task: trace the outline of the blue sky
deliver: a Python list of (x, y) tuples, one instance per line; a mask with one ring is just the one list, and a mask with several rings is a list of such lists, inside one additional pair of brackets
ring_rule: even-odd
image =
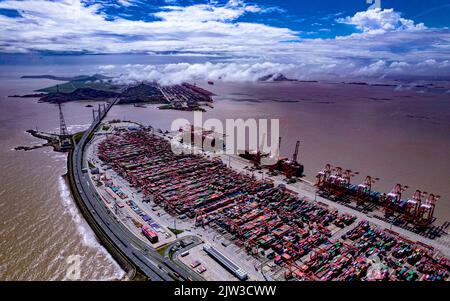
[[(328, 0), (311, 1), (307, 0), (253, 0), (245, 3), (267, 9), (263, 14), (246, 14), (237, 18), (235, 22), (248, 22), (266, 24), (278, 27), (286, 27), (301, 32), (300, 36), (312, 38), (332, 38), (357, 32), (354, 26), (349, 26), (335, 21), (339, 17), (353, 14), (367, 9), (370, 5), (363, 0), (348, 0), (344, 1)], [(130, 0), (118, 1), (84, 0), (87, 5), (97, 4), (101, 5), (100, 11), (106, 15), (108, 19), (121, 18), (132, 20), (140, 20), (148, 22), (161, 20), (152, 14), (165, 10), (164, 6), (189, 6), (197, 4), (214, 3), (218, 5), (225, 5), (229, 0), (208, 1), (204, 0)], [(403, 17), (414, 20), (419, 23), (423, 23), (430, 27), (450, 27), (450, 2), (443, 0), (431, 0), (427, 1), (419, 0), (383, 0), (380, 5), (385, 8), (393, 8), (397, 11), (401, 12)], [(0, 9), (0, 14), (18, 17), (21, 12), (13, 9)]]
[[(239, 0), (44, 0), (0, 0), (0, 52), (9, 53), (116, 53), (142, 53), (220, 57), (236, 68), (243, 68), (242, 74), (253, 74), (261, 68), (270, 68), (274, 71), (285, 72), (297, 77), (335, 76), (343, 72), (355, 77), (365, 77), (407, 74), (413, 72), (424, 75), (450, 76), (450, 17), (450, 2), (440, 0), (381, 0), (381, 9), (370, 9), (366, 0), (317, 0), (313, 1)], [(211, 66), (205, 69), (184, 65), (184, 72), (211, 72)], [(225, 66), (215, 66), (221, 70)]]
[[(266, 24), (278, 27), (286, 27), (301, 32), (298, 36), (313, 38), (331, 38), (350, 34), (358, 31), (355, 27), (336, 22), (339, 17), (352, 15), (359, 11), (365, 11), (370, 5), (364, 0), (347, 0), (343, 1), (329, 0), (319, 0), (315, 1), (305, 0), (256, 0), (245, 2), (249, 5), (254, 5), (265, 9), (264, 13), (254, 14), (249, 13), (241, 16), (234, 21), (239, 22), (246, 22)], [(443, 0), (382, 0), (381, 8), (393, 8), (401, 13), (404, 18), (411, 19), (418, 23), (423, 23), (427, 26), (439, 28), (450, 27), (450, 2)], [(159, 19), (152, 14), (162, 11), (162, 7), (170, 5), (187, 6), (211, 2), (220, 5), (225, 5), (229, 0), (207, 1), (203, 0), (179, 0), (167, 1), (163, 0), (143, 1), (136, 0), (125, 1), (126, 5), (120, 5), (120, 1), (91, 1), (87, 0), (86, 3), (98, 3), (103, 4), (102, 11), (111, 18), (120, 17), (131, 20), (155, 21)]]

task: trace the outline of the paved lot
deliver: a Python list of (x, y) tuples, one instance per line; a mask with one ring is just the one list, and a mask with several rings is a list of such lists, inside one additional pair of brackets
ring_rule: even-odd
[[(191, 265), (194, 261), (198, 260), (207, 270), (201, 274), (206, 280), (213, 281), (237, 281), (238, 279), (229, 272), (218, 263), (212, 258), (202, 249), (204, 245), (199, 245), (189, 250), (189, 255), (183, 257), (179, 256), (179, 260), (187, 266), (192, 269)], [(197, 270), (198, 267), (193, 269)]]

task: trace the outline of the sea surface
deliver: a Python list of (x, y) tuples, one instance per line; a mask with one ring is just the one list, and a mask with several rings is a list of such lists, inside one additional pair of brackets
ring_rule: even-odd
[[(215, 93), (214, 108), (207, 111), (203, 117), (224, 120), (228, 118), (279, 118), (282, 138), (281, 154), (292, 157), (296, 140), (301, 140), (299, 160), (305, 166), (307, 179), (313, 181), (316, 173), (327, 163), (360, 172), (352, 181), (359, 184), (367, 174), (380, 179), (373, 188), (387, 193), (397, 182), (410, 187), (405, 193), (408, 197), (417, 189), (441, 195), (436, 211), (439, 224), (450, 219), (450, 94), (438, 93), (432, 89), (399, 90), (391, 86), (350, 85), (337, 82), (228, 83), (216, 82), (213, 86), (201, 82), (197, 84)], [(0, 280), (66, 280), (70, 255), (79, 255), (81, 259), (81, 279), (92, 280), (120, 279), (124, 272), (100, 244), (75, 205), (63, 176), (66, 172), (66, 154), (52, 152), (51, 147), (28, 151), (13, 151), (15, 146), (39, 144), (43, 142), (25, 133), (28, 128), (50, 132), (59, 132), (58, 109), (55, 105), (37, 102), (35, 98), (8, 98), (8, 95), (32, 93), (36, 89), (55, 84), (55, 81), (40, 79), (19, 79), (23, 75), (41, 74), (64, 75), (90, 74), (99, 72), (98, 66), (113, 62), (156, 63), (155, 59), (143, 57), (55, 57), (33, 58), (28, 61), (1, 56), (0, 65)], [(107, 119), (133, 120), (162, 129), (169, 129), (173, 120), (177, 118), (193, 119), (192, 112), (162, 111), (153, 106), (142, 108), (127, 105), (113, 107)], [(91, 120), (91, 109), (85, 106), (95, 102), (73, 102), (62, 105), (66, 121), (71, 133), (87, 128)], [(449, 83), (438, 83), (448, 89)]]

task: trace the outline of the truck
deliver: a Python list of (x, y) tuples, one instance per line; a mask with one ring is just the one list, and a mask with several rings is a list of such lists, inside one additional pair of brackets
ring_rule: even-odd
[(142, 228), (142, 232), (145, 237), (152, 243), (157, 243), (158, 241), (158, 235), (154, 232), (150, 226), (144, 225)]

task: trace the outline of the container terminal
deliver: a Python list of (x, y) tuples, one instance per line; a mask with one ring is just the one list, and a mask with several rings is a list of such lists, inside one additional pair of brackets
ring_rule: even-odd
[[(433, 193), (428, 193), (417, 189), (410, 198), (403, 199), (404, 191), (409, 187), (397, 183), (389, 193), (383, 193), (373, 190), (372, 185), (379, 179), (367, 175), (363, 182), (357, 185), (351, 183), (351, 178), (360, 173), (349, 170), (345, 170), (341, 167), (333, 167), (329, 164), (326, 164), (325, 168), (316, 175), (316, 186), (320, 195), (346, 205), (356, 210), (367, 212), (378, 211), (375, 217), (395, 224), (401, 227), (432, 238), (436, 236), (440, 236), (447, 228), (449, 223), (446, 222), (439, 227), (433, 226), (435, 219), (434, 214), (436, 202), (439, 200), (440, 196)], [(379, 215), (382, 211), (383, 216)]]
[[(218, 155), (209, 152), (175, 155), (171, 150), (170, 135), (134, 123), (117, 121), (107, 123), (97, 131), (87, 149), (88, 173), (105, 204), (111, 208), (111, 212), (142, 241), (166, 254), (169, 258), (207, 280), (317, 280), (321, 281), (340, 280), (448, 280), (450, 269), (450, 244), (444, 224), (433, 236), (423, 234), (434, 227), (433, 209), (437, 196), (418, 192), (405, 202), (399, 194), (407, 187), (401, 186), (386, 194), (372, 192), (372, 185), (376, 180), (368, 176), (361, 185), (354, 185), (348, 180), (357, 173), (329, 166), (319, 173), (315, 185), (299, 178), (296, 183), (286, 182), (283, 176), (265, 176), (264, 170), (251, 173), (252, 162), (238, 156)], [(293, 160), (297, 162), (298, 142)]]

